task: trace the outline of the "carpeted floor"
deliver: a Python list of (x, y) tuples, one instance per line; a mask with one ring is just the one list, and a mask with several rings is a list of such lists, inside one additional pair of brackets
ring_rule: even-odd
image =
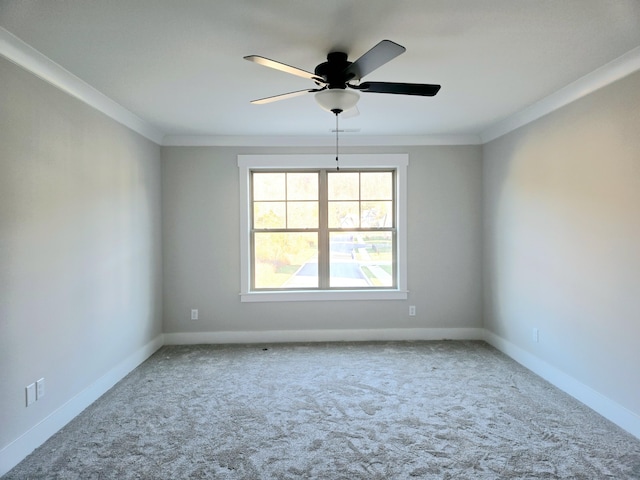
[(164, 347), (5, 476), (9, 479), (350, 479), (640, 479), (640, 441), (533, 374), (483, 342), (403, 342)]

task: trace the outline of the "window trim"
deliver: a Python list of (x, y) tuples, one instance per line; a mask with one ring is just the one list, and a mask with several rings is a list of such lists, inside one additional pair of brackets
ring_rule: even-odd
[(240, 210), (240, 251), (241, 281), (240, 296), (242, 302), (303, 301), (368, 300), (404, 300), (408, 299), (407, 282), (407, 180), (408, 154), (345, 154), (340, 156), (340, 166), (345, 169), (367, 169), (392, 168), (396, 170), (395, 179), (396, 183), (397, 255), (397, 287), (388, 289), (362, 290), (347, 289), (343, 290), (311, 290), (251, 291), (251, 277), (250, 218), (249, 214), (250, 198), (250, 171), (262, 170), (285, 169), (297, 170), (304, 169), (330, 169), (336, 166), (335, 156), (328, 154), (283, 154), (281, 155), (238, 155)]

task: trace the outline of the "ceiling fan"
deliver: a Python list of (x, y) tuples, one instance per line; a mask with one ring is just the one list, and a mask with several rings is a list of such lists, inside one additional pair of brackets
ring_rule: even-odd
[(250, 103), (257, 104), (264, 104), (295, 97), (309, 93), (314, 93), (316, 100), (323, 109), (330, 111), (337, 115), (350, 109), (354, 108), (359, 99), (359, 92), (381, 93), (422, 96), (435, 96), (442, 86), (431, 84), (399, 83), (389, 82), (360, 82), (362, 78), (406, 51), (405, 47), (389, 40), (382, 40), (354, 62), (348, 61), (348, 54), (341, 52), (330, 52), (327, 56), (327, 61), (316, 66), (313, 73), (276, 61), (257, 55), (244, 56), (244, 59), (278, 70), (312, 80), (316, 84), (316, 88), (301, 90), (254, 100)]

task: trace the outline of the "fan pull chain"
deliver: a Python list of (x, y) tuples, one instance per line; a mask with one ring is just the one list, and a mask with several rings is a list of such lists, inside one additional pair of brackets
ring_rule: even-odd
[(336, 170), (339, 171), (339, 152), (338, 141), (339, 137), (338, 118), (339, 112), (335, 112), (336, 120)]

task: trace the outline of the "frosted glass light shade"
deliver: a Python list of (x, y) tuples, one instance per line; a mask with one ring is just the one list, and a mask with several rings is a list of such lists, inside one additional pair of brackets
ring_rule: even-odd
[(359, 99), (359, 94), (352, 90), (335, 88), (333, 89), (326, 89), (316, 93), (315, 95), (315, 99), (322, 109), (335, 113), (339, 113), (354, 108)]

